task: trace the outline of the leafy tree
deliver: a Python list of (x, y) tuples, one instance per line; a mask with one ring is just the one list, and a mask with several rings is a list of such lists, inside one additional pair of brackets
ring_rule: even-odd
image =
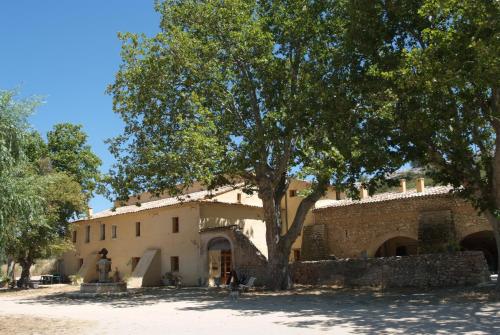
[(6, 251), (22, 268), (21, 277), (18, 286), (26, 286), (30, 279), (30, 269), (37, 259), (41, 259), (59, 255), (70, 247), (68, 239), (69, 218), (77, 211), (84, 211), (86, 204), (80, 186), (73, 178), (63, 173), (52, 173), (45, 175), (37, 175), (34, 180), (34, 185), (40, 193), (46, 206), (44, 212), (21, 225), (16, 226), (15, 232), (7, 237)]
[[(399, 164), (390, 137), (388, 113), (372, 114), (361, 102), (361, 91), (377, 83), (362, 80), (368, 68), (355, 53), (346, 53), (340, 40), (347, 23), (337, 12), (341, 9), (328, 2), (290, 1), (171, 1), (158, 2), (156, 9), (162, 16), (160, 33), (152, 38), (128, 33), (120, 36), (124, 41), (122, 52), (123, 62), (109, 91), (114, 97), (114, 109), (126, 123), (124, 133), (111, 141), (111, 151), (119, 161), (112, 173), (114, 190), (124, 199), (132, 192), (149, 191), (155, 193), (179, 191), (179, 185), (187, 186), (198, 180), (211, 188), (243, 181), (248, 192), (255, 191), (262, 198), (268, 250), (269, 286), (275, 289), (288, 287), (288, 258), (292, 244), (300, 233), (306, 213), (323, 194), (329, 185), (345, 188), (351, 187), (360, 176), (368, 175), (375, 181)], [(280, 203), (293, 177), (308, 177), (312, 182), (310, 190), (302, 199), (289, 230), (282, 235)]]
[(401, 149), (410, 159), (430, 167), (431, 177), (439, 183), (452, 185), (457, 194), (469, 200), (490, 222), (500, 251), (500, 89), (500, 47), (499, 30), (500, 2), (492, 0), (420, 0), (406, 3), (401, 1), (378, 2), (361, 6), (359, 1), (352, 5), (352, 12), (370, 14), (365, 16), (365, 24), (375, 27), (381, 35), (367, 36), (363, 26), (352, 24), (350, 32), (359, 45), (368, 38), (371, 52), (364, 52), (371, 69), (369, 73), (379, 80), (380, 89), (387, 93), (382, 98), (395, 114), (396, 127), (400, 130)]
[(74, 177), (81, 186), (86, 195), (87, 199), (91, 198), (95, 190), (100, 179), (100, 175), (99, 168), (102, 163), (98, 156), (93, 152), (87, 142), (87, 136), (82, 130), (82, 126), (68, 123), (57, 124), (47, 134), (48, 144), (47, 142), (48, 156), (51, 165), (55, 171), (64, 172)]
[[(29, 270), (36, 259), (56, 255), (67, 247), (69, 221), (74, 215), (85, 211), (87, 198), (82, 191), (82, 187), (71, 172), (57, 172), (52, 166), (51, 153), (57, 157), (65, 148), (60, 138), (66, 138), (69, 142), (74, 138), (54, 135), (59, 141), (53, 140), (51, 147), (44, 142), (40, 134), (30, 129), (26, 119), (38, 105), (35, 99), (21, 100), (15, 99), (15, 91), (0, 92), (0, 250), (21, 265), (22, 271), (19, 285), (26, 286), (29, 281)], [(75, 127), (72, 135), (82, 141), (79, 127)], [(64, 132), (57, 129), (54, 133), (59, 134)], [(59, 144), (58, 151), (54, 142)], [(93, 164), (96, 160), (89, 159)], [(66, 129), (71, 129), (69, 124)], [(84, 156), (88, 153), (84, 151)]]
[(5, 239), (6, 235), (11, 234), (13, 228), (18, 222), (19, 218), (26, 219), (41, 211), (41, 206), (40, 199), (37, 195), (30, 187), (32, 179), (24, 175), (23, 172), (26, 162), (26, 157), (23, 149), (27, 131), (27, 117), (31, 114), (38, 104), (37, 99), (32, 99), (22, 100), (16, 99), (16, 92), (12, 91), (0, 91), (0, 250), (5, 246)]

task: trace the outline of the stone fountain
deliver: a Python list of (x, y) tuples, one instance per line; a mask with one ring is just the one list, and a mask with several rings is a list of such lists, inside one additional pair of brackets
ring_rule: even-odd
[(97, 262), (97, 270), (99, 274), (99, 278), (97, 282), (91, 283), (82, 283), (80, 286), (80, 293), (110, 293), (127, 292), (127, 286), (126, 282), (112, 282), (109, 277), (109, 273), (111, 270), (111, 260), (107, 258), (108, 250), (104, 248), (98, 253), (101, 257)]

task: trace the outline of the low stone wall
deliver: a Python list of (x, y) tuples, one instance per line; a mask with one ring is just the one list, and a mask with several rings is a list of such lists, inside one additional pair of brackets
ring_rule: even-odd
[(387, 287), (442, 287), (475, 285), (489, 281), (489, 273), (486, 261), (482, 252), (478, 251), (470, 251), (448, 254), (429, 254), (413, 256), (378, 258), (364, 260), (356, 259), (327, 260), (321, 261), (296, 262), (291, 265), (293, 283), (308, 285), (332, 285), (352, 287), (364, 287), (368, 286)]

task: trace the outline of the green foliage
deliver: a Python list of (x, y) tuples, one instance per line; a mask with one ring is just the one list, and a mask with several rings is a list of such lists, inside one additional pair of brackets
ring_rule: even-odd
[[(162, 16), (161, 33), (151, 38), (129, 33), (120, 35), (124, 42), (122, 53), (123, 62), (109, 91), (114, 96), (114, 109), (126, 123), (124, 134), (110, 141), (112, 152), (119, 161), (112, 179), (116, 191), (123, 197), (143, 191), (159, 193), (166, 189), (175, 192), (179, 184), (188, 185), (197, 180), (213, 187), (236, 180), (243, 180), (252, 187), (265, 177), (279, 181), (284, 174), (287, 179), (298, 176), (312, 178), (323, 192), (325, 184), (331, 182), (341, 187), (350, 186), (361, 174), (382, 175), (390, 166), (398, 165), (390, 154), (392, 146), (387, 135), (390, 114), (369, 115), (366, 109), (360, 108), (352, 83), (360, 73), (345, 61), (346, 56), (336, 43), (346, 22), (333, 17), (337, 9), (328, 3), (300, 1), (292, 4), (288, 2), (208, 1), (165, 1), (157, 4), (157, 10)], [(359, 64), (361, 59), (348, 59)]]
[(31, 114), (38, 104), (38, 100), (16, 100), (14, 91), (0, 91), (0, 214), (0, 248), (4, 248), (6, 236), (13, 234), (14, 229), (22, 223), (40, 214), (43, 210), (43, 200), (40, 196), (32, 175), (27, 172), (30, 168), (23, 150), (27, 134), (27, 123), (26, 118)]
[(53, 130), (47, 133), (47, 137), (48, 141), (47, 145), (48, 155), (52, 167), (55, 171), (67, 173), (75, 179), (81, 186), (86, 195), (87, 199), (91, 198), (100, 180), (100, 175), (99, 168), (102, 162), (92, 151), (90, 147), (87, 143), (87, 136), (82, 130), (82, 126), (66, 123), (54, 125)]
[[(402, 151), (409, 153), (409, 158), (432, 167), (431, 177), (440, 183), (453, 185), (461, 195), (469, 199), (480, 209), (495, 208), (495, 196), (491, 191), (494, 187), (494, 159), (499, 126), (495, 126), (499, 119), (498, 103), (500, 96), (498, 89), (500, 74), (499, 53), (500, 55), (499, 24), (500, 5), (498, 1), (485, 0), (477, 1), (440, 1), (423, 0), (412, 2), (411, 6), (390, 17), (400, 23), (400, 28), (389, 35), (392, 40), (403, 39), (405, 44), (392, 43), (384, 57), (370, 57), (372, 64), (370, 73), (381, 81), (390, 93), (385, 98), (395, 114), (396, 125), (401, 131)], [(391, 12), (388, 5), (378, 11), (380, 16)], [(386, 27), (390, 24), (381, 22), (380, 26)]]
[(424, 182), (426, 187), (431, 187), (441, 185), (440, 183), (435, 181), (433, 178), (429, 177), (429, 173), (424, 170), (416, 169), (410, 169), (410, 170), (399, 172), (392, 175), (380, 182), (376, 189), (375, 194), (387, 192), (400, 192), (400, 180), (405, 178), (406, 182), (406, 186), (408, 190), (416, 188), (416, 182), (418, 178), (424, 178)]
[[(123, 134), (110, 141), (110, 147), (118, 162), (111, 174), (112, 187), (121, 199), (143, 191), (159, 194), (166, 190), (173, 194), (197, 180), (212, 188), (219, 185), (244, 181), (247, 190), (255, 190), (263, 200), (270, 258), (286, 267), (290, 247), (300, 232), (306, 212), (332, 183), (340, 188), (353, 188), (355, 183), (362, 175), (371, 176), (371, 185), (399, 166), (400, 162), (393, 142), (392, 115), (385, 110), (369, 108), (364, 104), (364, 92), (377, 85), (376, 80), (366, 80), (364, 75), (369, 69), (366, 63), (350, 45), (345, 31), (350, 22), (347, 18), (347, 3), (314, 1), (255, 1), (232, 0), (184, 1), (168, 0), (157, 3), (156, 9), (162, 17), (159, 34), (151, 38), (131, 33), (121, 34), (123, 62), (109, 91), (113, 95), (114, 109), (126, 123)], [(275, 208), (284, 195), (290, 181), (294, 177), (307, 178), (312, 181), (311, 189), (304, 198), (288, 233), (280, 237), (281, 214)], [(287, 271), (279, 271), (277, 278)]]
[[(2, 253), (10, 256), (20, 263), (24, 270), (29, 268), (36, 259), (48, 257), (59, 254), (71, 246), (68, 240), (70, 219), (85, 211), (88, 198), (92, 188), (88, 188), (89, 193), (83, 194), (81, 183), (86, 186), (91, 185), (88, 181), (100, 161), (90, 151), (85, 143), (86, 136), (81, 132), (80, 127), (67, 124), (58, 126), (49, 135), (49, 144), (46, 144), (40, 134), (30, 129), (25, 119), (33, 112), (37, 105), (36, 100), (18, 100), (13, 92), (7, 91), (0, 94), (0, 224), (0, 246)], [(68, 159), (68, 166), (61, 163), (63, 159)], [(80, 165), (73, 164), (81, 156)], [(63, 141), (68, 141), (67, 146)], [(69, 155), (70, 150), (74, 155)], [(63, 171), (66, 167), (69, 171)]]

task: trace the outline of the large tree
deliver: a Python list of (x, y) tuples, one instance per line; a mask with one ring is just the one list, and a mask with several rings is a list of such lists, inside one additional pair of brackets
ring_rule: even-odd
[(26, 167), (27, 161), (24, 149), (24, 145), (28, 132), (27, 118), (34, 110), (38, 104), (37, 99), (26, 99), (24, 100), (16, 99), (16, 91), (0, 91), (0, 248), (5, 247), (5, 237), (12, 232), (19, 218), (26, 219), (38, 213), (42, 210), (41, 199), (31, 187), (32, 183), (32, 177), (24, 175), (24, 168)]
[[(324, 1), (169, 1), (158, 3), (156, 9), (162, 16), (160, 33), (152, 38), (128, 33), (121, 36), (124, 41), (122, 52), (123, 63), (108, 91), (114, 96), (114, 109), (126, 123), (124, 133), (111, 141), (111, 150), (119, 161), (112, 173), (114, 190), (123, 198), (140, 191), (160, 193), (166, 190), (172, 193), (199, 180), (210, 188), (243, 181), (247, 190), (257, 192), (263, 204), (268, 252), (269, 286), (275, 289), (288, 287), (288, 258), (292, 244), (301, 232), (305, 215), (330, 185), (348, 188), (364, 173), (375, 180), (399, 164), (392, 154), (394, 149), (389, 135), (387, 113), (370, 114), (362, 101), (361, 91), (376, 84), (363, 79), (367, 66), (356, 54), (344, 52), (342, 38), (346, 23), (339, 7)], [(311, 187), (301, 201), (289, 230), (283, 234), (280, 204), (291, 179), (298, 176), (311, 180)]]
[[(82, 133), (80, 127), (66, 124), (56, 126), (54, 131), (49, 134), (49, 144), (45, 142), (39, 133), (29, 127), (27, 118), (38, 105), (36, 99), (21, 100), (16, 98), (14, 91), (0, 92), (0, 248), (9, 258), (21, 265), (22, 271), (19, 286), (26, 286), (29, 282), (29, 274), (31, 266), (38, 259), (56, 255), (68, 246), (70, 220), (85, 212), (88, 198), (92, 191), (99, 159), (92, 153), (85, 142), (86, 135)], [(83, 192), (84, 186), (88, 192)]]
[(379, 80), (380, 86), (387, 93), (383, 98), (395, 115), (395, 125), (399, 130), (402, 152), (406, 153), (410, 159), (429, 166), (433, 179), (444, 184), (451, 184), (457, 194), (470, 201), (479, 211), (483, 213), (491, 224), (500, 254), (500, 41), (500, 2), (493, 0), (420, 0), (406, 3), (402, 1), (374, 2), (361, 7), (358, 2), (352, 5), (354, 14), (371, 13), (365, 17), (368, 24), (385, 33), (385, 44), (377, 35), (367, 35), (362, 26), (351, 25), (351, 32), (358, 44), (367, 39), (371, 45), (376, 45), (379, 52), (375, 54), (365, 53), (371, 64), (370, 75)]

